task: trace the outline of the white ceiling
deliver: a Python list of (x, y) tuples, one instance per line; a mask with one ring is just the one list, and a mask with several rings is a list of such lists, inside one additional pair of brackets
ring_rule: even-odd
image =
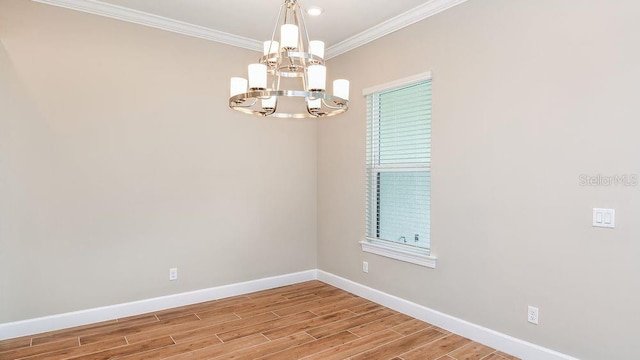
[[(282, 0), (102, 0), (102, 1), (193, 24), (261, 41), (268, 40), (271, 36)], [(305, 9), (316, 5), (326, 10), (318, 17), (305, 16), (310, 37), (325, 41), (327, 47), (334, 45), (353, 35), (357, 34), (393, 17), (410, 10), (430, 0), (299, 0), (299, 4)]]
[[(271, 37), (279, 9), (285, 0), (87, 0), (33, 0), (41, 2), (132, 22), (239, 46), (259, 50), (261, 42)], [(305, 16), (310, 38), (325, 41), (328, 51), (328, 57), (334, 56), (454, 6), (467, 0), (297, 0), (303, 9), (315, 6), (323, 8), (325, 13), (317, 17)]]

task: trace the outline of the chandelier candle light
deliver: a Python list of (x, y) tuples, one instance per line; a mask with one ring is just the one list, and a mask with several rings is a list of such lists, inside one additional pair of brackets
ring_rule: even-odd
[[(326, 117), (343, 113), (348, 109), (349, 95), (349, 81), (344, 79), (333, 80), (333, 95), (326, 93), (326, 68), (324, 64), (324, 42), (315, 40), (310, 41), (301, 9), (297, 0), (285, 0), (282, 6), (270, 41), (264, 41), (263, 55), (257, 63), (248, 65), (248, 80), (240, 77), (232, 77), (230, 83), (230, 92), (229, 105), (231, 109), (254, 115), (284, 118)], [(280, 32), (279, 42), (275, 39), (278, 28)], [(285, 110), (280, 111), (279, 106)]]

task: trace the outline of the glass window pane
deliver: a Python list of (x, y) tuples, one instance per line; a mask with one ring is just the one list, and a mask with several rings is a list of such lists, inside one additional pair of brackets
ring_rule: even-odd
[(430, 226), (429, 223), (430, 215), (429, 211), (430, 205), (429, 189), (430, 185), (430, 172), (426, 171), (419, 172), (384, 172), (378, 173), (378, 224), (377, 228), (378, 238), (418, 246), (428, 244)]

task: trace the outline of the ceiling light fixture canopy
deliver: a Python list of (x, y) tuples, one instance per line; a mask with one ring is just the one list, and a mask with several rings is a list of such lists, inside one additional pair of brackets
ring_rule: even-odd
[(311, 16), (318, 16), (322, 14), (324, 10), (322, 8), (315, 6), (307, 9), (307, 13)]
[[(263, 54), (257, 63), (248, 65), (248, 79), (237, 77), (231, 77), (229, 105), (232, 109), (254, 115), (288, 118), (325, 117), (339, 114), (348, 110), (349, 96), (349, 81), (344, 79), (333, 80), (333, 95), (326, 92), (326, 68), (324, 62), (324, 42), (315, 40), (310, 41), (304, 19), (303, 12), (297, 0), (285, 0), (282, 6), (270, 41), (265, 41)], [(275, 40), (277, 29), (281, 29), (279, 41)]]

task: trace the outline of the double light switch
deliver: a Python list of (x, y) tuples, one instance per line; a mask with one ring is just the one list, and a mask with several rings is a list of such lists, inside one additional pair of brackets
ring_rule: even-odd
[(610, 209), (594, 208), (593, 211), (593, 227), (614, 228), (615, 226), (615, 209)]

